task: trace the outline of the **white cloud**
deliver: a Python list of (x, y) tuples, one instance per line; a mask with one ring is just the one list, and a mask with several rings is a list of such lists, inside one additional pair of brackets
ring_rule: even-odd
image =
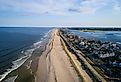
[[(9, 10), (20, 13), (21, 14), (29, 15), (34, 14), (46, 14), (44, 13), (51, 14), (65, 14), (69, 13), (68, 14), (73, 12), (74, 13), (85, 13), (89, 14), (92, 13), (90, 14), (94, 13), (93, 14), (98, 10), (99, 10), (104, 7), (104, 6), (108, 4), (108, 2), (113, 1), (111, 0), (0, 0), (0, 10)], [(117, 10), (121, 10), (120, 9), (119, 5), (115, 5), (115, 7), (113, 7)]]
[(107, 1), (105, 0), (84, 0), (84, 1), (79, 4), (81, 4), (80, 9), (81, 12), (84, 13), (90, 13), (94, 14), (95, 12), (101, 8), (103, 8), (106, 4), (107, 6)]
[(119, 2), (117, 1), (119, 0), (114, 0), (114, 6), (113, 7), (115, 11), (120, 12), (121, 12), (121, 7)]
[(94, 14), (95, 13), (97, 9), (96, 8), (86, 7), (81, 7), (80, 10), (80, 12), (88, 14), (91, 14), (89, 13)]

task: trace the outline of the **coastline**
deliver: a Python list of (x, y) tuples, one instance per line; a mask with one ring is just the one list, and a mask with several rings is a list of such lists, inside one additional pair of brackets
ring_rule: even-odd
[(47, 46), (46, 45), (46, 49), (40, 57), (39, 60), (38, 64), (38, 68), (35, 76), (36, 77), (35, 82), (80, 82), (79, 78), (74, 68), (70, 62), (69, 58), (66, 53), (63, 49), (62, 45), (61, 44), (60, 37), (58, 35), (58, 29), (53, 29), (51, 36), (51, 37)]
[[(40, 47), (34, 50), (32, 53), (31, 57), (21, 66), (17, 69), (10, 73), (2, 82), (6, 82), (6, 78), (9, 78), (7, 82), (9, 82), (12, 78), (12, 81), (17, 82), (81, 82), (86, 81), (91, 82), (91, 80), (88, 75), (87, 75), (83, 69), (79, 72), (82, 72), (79, 74), (77, 70), (81, 69), (80, 68), (80, 64), (79, 66), (74, 66), (72, 62), (73, 60), (74, 59), (74, 62), (75, 60), (78, 65), (79, 63), (75, 58), (77, 58), (72, 55), (74, 54), (71, 54), (73, 58), (73, 59), (70, 59), (68, 55), (64, 49), (63, 44), (61, 40), (61, 38), (58, 31), (60, 30), (56, 28), (52, 30), (50, 34), (46, 37), (47, 39), (42, 42)], [(86, 80), (84, 79), (87, 78)], [(77, 68), (79, 69), (76, 69)]]
[[(38, 42), (32, 45), (36, 47), (37, 48), (31, 51), (32, 48), (28, 49), (28, 50), (31, 55), (21, 66), (14, 70), (9, 74), (1, 81), (0, 82), (81, 82), (92, 82), (92, 80), (100, 80), (100, 78), (104, 78), (104, 81), (102, 82), (105, 82), (105, 79), (112, 79), (116, 80), (119, 79), (120, 81), (120, 78), (110, 78), (101, 74), (103, 72), (98, 70), (100, 69), (95, 68), (92, 64), (95, 64), (84, 54), (80, 51), (84, 51), (84, 50), (79, 51), (75, 49), (79, 48), (75, 46), (76, 44), (71, 45), (71, 41), (70, 43), (68, 42), (72, 40), (72, 38), (69, 39), (69, 35), (68, 37), (62, 37), (64, 35), (63, 33), (61, 37), (61, 31), (59, 33), (59, 29), (55, 28), (56, 29), (51, 30), (51, 32), (44, 37), (45, 39), (45, 40)], [(76, 41), (80, 41), (77, 39), (73, 39), (73, 44), (74, 40)], [(78, 58), (79, 57), (82, 60), (78, 60)], [(76, 52), (76, 54), (72, 53), (74, 52), (72, 51)], [(95, 44), (97, 44), (94, 39)], [(85, 39), (85, 41), (89, 41), (87, 40)], [(75, 55), (77, 54), (78, 56), (78, 57)], [(24, 53), (24, 52), (25, 51), (21, 52)], [(26, 58), (21, 58), (24, 59)], [(71, 36), (73, 36), (72, 34)], [(80, 55), (81, 53), (81, 57)], [(19, 61), (18, 62), (19, 64)], [(98, 78), (99, 76), (99, 79)]]
[[(30, 54), (29, 56), (24, 63), (21, 64), (23, 65), (21, 65), (15, 69), (10, 72), (10, 73), (5, 76), (5, 78), (3, 78), (1, 82), (34, 82), (35, 78), (35, 76), (34, 76), (36, 72), (38, 65), (38, 61), (40, 56), (44, 51), (46, 48), (46, 44), (47, 44), (50, 37), (51, 31), (50, 29), (45, 35), (44, 37), (43, 35), (43, 39), (40, 41), (33, 43), (33, 45), (29, 47), (28, 48), (25, 52), (23, 51), (20, 53)], [(19, 59), (17, 60), (15, 61), (18, 61), (19, 64)]]
[[(52, 43), (53, 39), (52, 34), (54, 32), (51, 32), (50, 37), (48, 41), (47, 45), (45, 45), (46, 48), (45, 49), (40, 57), (38, 57), (38, 60), (37, 65), (38, 63), (37, 69), (35, 73), (35, 82), (39, 81), (40, 82), (46, 82), (47, 72), (46, 59), (47, 56), (50, 51), (51, 51), (52, 47)], [(53, 30), (52, 29), (52, 31), (53, 31)]]

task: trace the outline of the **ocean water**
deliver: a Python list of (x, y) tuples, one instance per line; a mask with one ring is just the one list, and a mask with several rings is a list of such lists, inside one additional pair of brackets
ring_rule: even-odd
[(121, 45), (121, 31), (99, 31), (89, 32), (85, 32), (78, 30), (70, 30), (71, 32), (81, 37), (89, 39), (99, 40), (103, 42), (108, 41), (112, 42), (113, 43), (117, 43), (115, 44)]
[(19, 67), (32, 55), (33, 51), (41, 46), (41, 42), (42, 42), (44, 38), (46, 38), (48, 34), (51, 30), (51, 28), (33, 28), (35, 27), (31, 28), (27, 27), (26, 28), (22, 27), (2, 27), (4, 28), (0, 28), (0, 81), (5, 78), (8, 74)]

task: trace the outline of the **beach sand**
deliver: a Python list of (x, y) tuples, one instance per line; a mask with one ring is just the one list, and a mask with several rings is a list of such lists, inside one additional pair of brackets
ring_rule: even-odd
[[(37, 70), (38, 66), (39, 59), (42, 54), (46, 49), (46, 46), (44, 46), (48, 44), (48, 39), (50, 38), (46, 38), (41, 44), (41, 46), (33, 52), (31, 57), (21, 66), (17, 69), (8, 74), (1, 82), (13, 82), (13, 81), (14, 80), (14, 82), (31, 82), (35, 82), (35, 74)], [(16, 79), (13, 79), (11, 78), (16, 77)]]
[(47, 46), (46, 45), (46, 49), (40, 57), (39, 59), (37, 71), (35, 75), (35, 82), (78, 82), (80, 81), (78, 76), (71, 63), (70, 62), (70, 61), (67, 55), (63, 49), (60, 41), (60, 37), (57, 35), (58, 31), (58, 29), (54, 29), (52, 32), (50, 40)]

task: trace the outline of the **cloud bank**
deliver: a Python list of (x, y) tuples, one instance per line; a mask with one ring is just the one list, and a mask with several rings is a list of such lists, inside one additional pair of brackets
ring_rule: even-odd
[(67, 14), (78, 13), (82, 14), (80, 13), (87, 14), (94, 14), (101, 9), (106, 8), (104, 7), (108, 6), (112, 7), (112, 9), (117, 11), (120, 12), (121, 12), (120, 0), (0, 0), (0, 11), (8, 11), (20, 13), (24, 15), (39, 14)]

